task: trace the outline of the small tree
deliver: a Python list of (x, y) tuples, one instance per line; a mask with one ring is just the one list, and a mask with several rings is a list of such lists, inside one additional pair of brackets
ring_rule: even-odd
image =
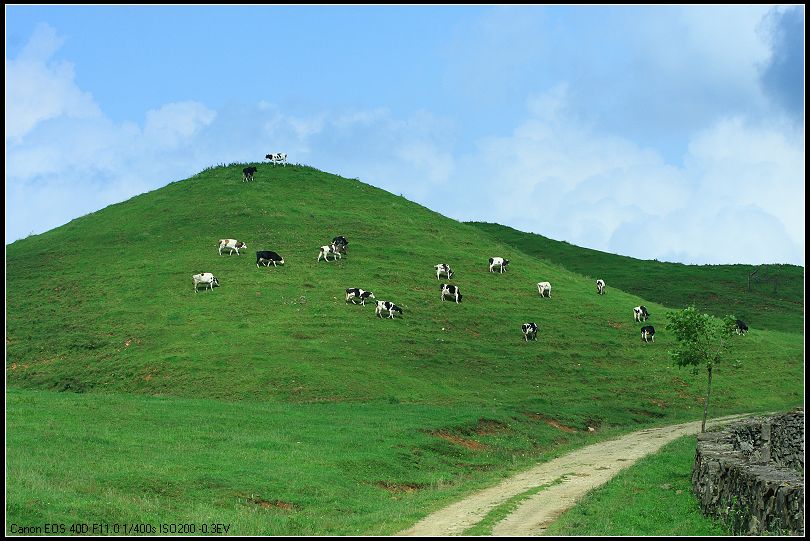
[(675, 363), (680, 367), (690, 366), (696, 374), (701, 366), (707, 367), (708, 383), (701, 428), (701, 432), (705, 432), (705, 427), (711, 391), (713, 368), (727, 352), (733, 335), (736, 318), (727, 315), (722, 321), (704, 313), (699, 313), (693, 305), (680, 311), (670, 313), (667, 329), (673, 333), (678, 341), (678, 349), (669, 352)]

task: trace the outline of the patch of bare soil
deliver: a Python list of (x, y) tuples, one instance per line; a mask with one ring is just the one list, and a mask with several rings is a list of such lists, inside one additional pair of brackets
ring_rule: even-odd
[(249, 502), (265, 509), (277, 509), (285, 511), (290, 511), (295, 510), (299, 507), (294, 504), (280, 500), (275, 500), (271, 501), (258, 498), (248, 498)]
[(378, 481), (375, 486), (382, 488), (393, 494), (412, 493), (425, 487), (424, 485), (416, 484), (409, 484), (393, 483), (386, 481)]
[(474, 433), (481, 436), (488, 435), (493, 435), (505, 432), (508, 428), (506, 425), (498, 421), (480, 418), (475, 428)]
[(532, 413), (526, 415), (530, 418), (544, 422), (550, 426), (568, 433), (575, 433), (578, 431), (571, 427), (564, 425), (553, 419), (540, 414)]
[(468, 449), (475, 450), (484, 450), (487, 446), (477, 441), (461, 437), (442, 430), (443, 431), (433, 432), (432, 434), (447, 441), (460, 445)]

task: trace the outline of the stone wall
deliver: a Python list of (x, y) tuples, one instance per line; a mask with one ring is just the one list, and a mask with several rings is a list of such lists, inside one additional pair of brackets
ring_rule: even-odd
[(736, 534), (757, 535), (767, 532), (781, 534), (804, 535), (804, 414), (802, 409), (781, 415), (747, 419), (699, 435), (692, 477), (692, 486), (704, 514), (718, 516), (725, 520)]
[(772, 423), (771, 434), (771, 461), (780, 466), (797, 470), (803, 475), (804, 467), (804, 411), (794, 411), (781, 416), (781, 421)]

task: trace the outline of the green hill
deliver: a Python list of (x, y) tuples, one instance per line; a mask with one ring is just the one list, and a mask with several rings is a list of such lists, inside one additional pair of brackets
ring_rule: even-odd
[[(648, 425), (700, 417), (704, 377), (674, 367), (666, 354), (674, 339), (665, 332), (665, 307), (619, 290), (607, 277), (609, 294), (596, 296), (593, 280), (484, 235), (473, 225), (462, 224), (379, 189), (302, 166), (274, 167), (258, 163), (254, 183), (241, 182), (241, 164), (215, 168), (7, 246), (7, 526), (45, 523), (162, 523), (231, 524), (230, 534), (391, 534), (465, 492), (569, 448)], [(732, 358), (715, 372), (711, 414), (782, 409), (803, 402), (803, 335), (753, 329), (736, 343)], [(355, 306), (344, 301), (346, 287), (360, 287), (404, 307), (404, 318), (376, 319), (373, 305)], [(434, 264), (450, 263), (464, 298), (463, 303), (440, 302)], [(319, 247), (338, 234), (349, 238), (348, 256), (336, 262), (316, 262)], [(642, 343), (631, 309), (644, 302), (658, 331), (655, 344)], [(284, 267), (256, 268), (255, 250), (275, 250), (286, 258)], [(218, 256), (216, 243), (223, 237), (247, 242), (246, 255)], [(200, 272), (214, 272), (222, 287), (194, 293), (191, 275)], [(512, 260), (505, 274), (489, 273), (487, 259), (498, 254)], [(527, 320), (539, 324), (538, 342), (524, 343), (520, 327)], [(535, 283), (546, 280), (553, 284), (553, 299), (539, 299)]]
[[(580, 247), (535, 234), (522, 232), (506, 226), (480, 222), (468, 222), (497, 240), (528, 254), (586, 276), (604, 279), (608, 285), (669, 307), (680, 308), (693, 304), (701, 310), (719, 317), (732, 314), (749, 323), (748, 327), (802, 333), (804, 329), (804, 267), (785, 264), (759, 265), (689, 265), (637, 259)], [(749, 291), (748, 275), (757, 270)], [(756, 278), (770, 278), (767, 282)]]

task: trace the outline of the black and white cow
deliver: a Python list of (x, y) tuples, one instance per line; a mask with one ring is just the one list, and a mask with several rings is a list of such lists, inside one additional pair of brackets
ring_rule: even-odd
[(524, 336), (525, 341), (536, 340), (537, 330), (538, 332), (538, 326), (533, 322), (532, 322), (522, 324), (522, 329)]
[(647, 342), (651, 339), (653, 343), (654, 341), (655, 330), (653, 326), (645, 326), (641, 328), (641, 339)]
[(494, 272), (493, 268), (497, 265), (500, 269), (500, 273), (503, 273), (506, 267), (509, 263), (509, 260), (501, 257), (490, 257), (489, 260), (489, 271)]
[(462, 295), (461, 295), (458, 287), (454, 285), (445, 284), (441, 284), (441, 300), (444, 301), (446, 297), (453, 298), (456, 303), (460, 303), (462, 299)]
[(441, 263), (434, 266), (437, 276), (437, 280), (440, 279), (440, 275), (445, 272), (447, 279), (451, 279), (454, 274), (449, 265)]
[(220, 239), (219, 242), (219, 255), (222, 255), (222, 249), (228, 249), (230, 256), (235, 250), (238, 256), (239, 254), (239, 249), (246, 249), (247, 247), (246, 243), (239, 241), (235, 239)]
[(277, 253), (273, 251), (256, 251), (256, 265), (258, 269), (260, 263), (264, 263), (268, 268), (270, 263), (274, 264), (274, 268), (278, 264), (284, 264), (284, 259)]
[(401, 316), (403, 313), (403, 311), (400, 307), (389, 301), (377, 301), (376, 304), (375, 312), (378, 317), (382, 318), (382, 312), (387, 310), (389, 314), (388, 317), (394, 319), (394, 312), (399, 312)]
[(542, 297), (549, 297), (550, 299), (551, 293), (551, 286), (550, 282), (539, 282), (537, 284), (539, 295)]
[(598, 294), (605, 294), (605, 284), (604, 280), (600, 279), (596, 280), (596, 285)]
[(278, 163), (282, 163), (286, 167), (287, 153), (273, 153), (271, 154), (267, 154), (265, 158), (269, 160), (274, 165)]
[(256, 167), (247, 167), (243, 169), (243, 182), (247, 181), (251, 181), (254, 180), (253, 174), (257, 171)]
[(748, 331), (749, 330), (747, 324), (741, 320), (737, 319), (735, 323), (735, 330), (738, 335), (745, 335)]
[(343, 254), (347, 254), (347, 249), (348, 243), (347, 239), (343, 236), (338, 236), (333, 238), (331, 244), (336, 252)]
[(321, 261), (320, 260), (322, 256), (328, 263), (328, 255), (333, 255), (333, 260), (337, 260), (338, 258), (342, 258), (341, 252), (338, 249), (333, 243), (329, 245), (321, 246), (317, 261)]
[(219, 282), (217, 278), (211, 273), (207, 273), (202, 273), (196, 274), (192, 276), (195, 293), (199, 292), (198, 291), (198, 285), (201, 284), (207, 286), (203, 289), (209, 289), (213, 290), (214, 287), (219, 287)]
[(634, 317), (634, 321), (638, 322), (645, 321), (649, 319), (650, 315), (648, 311), (645, 306), (641, 305), (633, 308)]
[(354, 299), (360, 299), (360, 304), (363, 305), (365, 304), (365, 300), (370, 299), (375, 299), (374, 293), (358, 288), (346, 288), (346, 300), (347, 304), (351, 299), (352, 304), (357, 304)]

